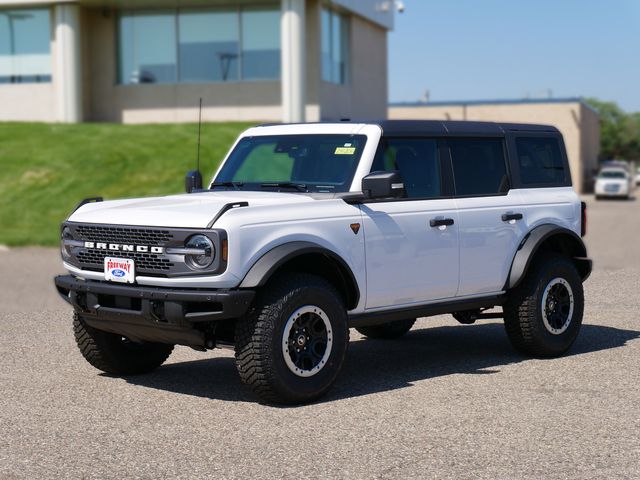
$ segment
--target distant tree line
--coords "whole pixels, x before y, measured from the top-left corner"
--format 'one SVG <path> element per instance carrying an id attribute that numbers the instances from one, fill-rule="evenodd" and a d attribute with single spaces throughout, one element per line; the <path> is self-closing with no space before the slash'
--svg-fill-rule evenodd
<path id="1" fill-rule="evenodd" d="M 640 112 L 630 113 L 625 113 L 615 102 L 606 102 L 595 99 L 587 99 L 587 103 L 593 107 L 600 115 L 601 141 L 600 156 L 602 160 L 640 160 Z"/>

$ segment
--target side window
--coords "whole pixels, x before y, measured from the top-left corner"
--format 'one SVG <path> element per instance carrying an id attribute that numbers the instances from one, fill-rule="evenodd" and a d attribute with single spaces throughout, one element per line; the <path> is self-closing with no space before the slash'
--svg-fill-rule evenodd
<path id="1" fill-rule="evenodd" d="M 372 171 L 387 171 L 398 170 L 404 182 L 407 198 L 433 198 L 441 195 L 441 179 L 437 140 L 413 138 L 409 139 L 397 139 L 390 138 L 382 140 L 382 145 L 372 165 Z"/>
<path id="2" fill-rule="evenodd" d="M 456 195 L 465 196 L 471 196 L 494 195 L 507 192 L 509 188 L 509 181 L 507 173 L 502 139 L 456 139 L 448 141 L 452 159 Z"/>
<path id="3" fill-rule="evenodd" d="M 543 137 L 520 137 L 516 139 L 516 147 L 517 151 L 520 175 L 520 180 L 523 185 L 541 184 L 554 185 L 564 185 L 566 182 L 566 175 L 565 168 L 559 144 L 557 138 Z"/>

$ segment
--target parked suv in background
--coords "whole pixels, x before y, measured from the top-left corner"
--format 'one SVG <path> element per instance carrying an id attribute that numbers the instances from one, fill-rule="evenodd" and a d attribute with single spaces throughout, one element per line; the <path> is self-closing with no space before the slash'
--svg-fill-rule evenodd
<path id="1" fill-rule="evenodd" d="M 115 375 L 144 374 L 163 364 L 177 343 L 202 351 L 219 346 L 234 347 L 239 375 L 263 402 L 307 403 L 328 391 L 343 366 L 352 327 L 370 339 L 395 339 L 408 332 L 418 317 L 449 313 L 465 325 L 483 318 L 504 318 L 507 335 L 517 350 L 540 358 L 562 355 L 576 339 L 582 321 L 584 301 L 582 284 L 592 269 L 582 238 L 586 224 L 585 207 L 574 192 L 562 137 L 554 127 L 508 124 L 426 121 L 386 121 L 377 123 L 331 123 L 259 126 L 241 134 L 209 185 L 202 189 L 199 172 L 190 172 L 186 178 L 189 194 L 145 199 L 83 202 L 62 225 L 62 255 L 68 274 L 54 279 L 60 295 L 74 306 L 74 334 L 82 355 L 96 368 Z"/>
<path id="2" fill-rule="evenodd" d="M 629 199 L 633 190 L 634 180 L 626 169 L 614 167 L 607 167 L 601 169 L 596 178 L 595 189 L 595 193 L 596 199 L 607 197 L 615 197 Z"/>

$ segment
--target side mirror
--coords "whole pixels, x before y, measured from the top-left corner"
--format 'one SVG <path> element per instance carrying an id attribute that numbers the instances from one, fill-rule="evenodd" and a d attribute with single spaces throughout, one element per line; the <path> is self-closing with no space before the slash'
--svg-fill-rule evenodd
<path id="1" fill-rule="evenodd" d="M 375 199 L 380 198 L 398 198 L 404 196 L 405 192 L 403 181 L 398 171 L 376 171 L 369 174 L 362 179 L 362 191 L 365 198 Z"/>
<path id="2" fill-rule="evenodd" d="M 186 193 L 191 193 L 195 190 L 199 190 L 202 189 L 202 176 L 199 170 L 192 170 L 187 173 L 185 177 L 185 187 Z"/>

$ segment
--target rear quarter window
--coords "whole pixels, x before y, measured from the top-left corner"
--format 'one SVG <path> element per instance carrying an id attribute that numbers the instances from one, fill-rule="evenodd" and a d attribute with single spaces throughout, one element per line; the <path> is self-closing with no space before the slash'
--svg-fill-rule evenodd
<path id="1" fill-rule="evenodd" d="M 515 140 L 520 181 L 523 186 L 533 185 L 554 186 L 562 186 L 567 185 L 567 177 L 568 173 L 565 164 L 558 139 L 553 137 L 519 137 Z"/>

